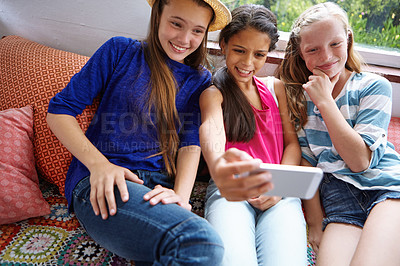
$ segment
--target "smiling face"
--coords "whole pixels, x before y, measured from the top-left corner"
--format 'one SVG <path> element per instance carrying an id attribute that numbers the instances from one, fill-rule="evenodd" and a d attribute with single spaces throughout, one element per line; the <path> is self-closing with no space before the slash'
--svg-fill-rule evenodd
<path id="1" fill-rule="evenodd" d="M 307 69 L 312 72 L 316 68 L 322 71 L 331 78 L 340 72 L 344 72 L 348 54 L 348 34 L 344 29 L 342 23 L 338 20 L 332 17 L 319 21 L 315 22 L 308 26 L 303 28 L 300 32 L 300 36 L 301 40 L 300 45 L 300 50 L 301 56 L 305 62 Z"/>
<path id="2" fill-rule="evenodd" d="M 175 61 L 183 63 L 184 59 L 198 48 L 202 42 L 213 14 L 210 8 L 200 6 L 191 0 L 170 0 L 169 4 L 165 5 L 160 20 L 158 35 L 159 40 L 163 49 L 169 58 Z"/>
<path id="3" fill-rule="evenodd" d="M 221 42 L 222 53 L 226 56 L 226 65 L 229 72 L 235 79 L 239 86 L 242 84 L 247 84 L 253 81 L 252 76 L 265 65 L 267 56 L 271 41 L 268 35 L 252 28 L 248 28 L 241 31 L 231 37 L 227 43 Z"/>

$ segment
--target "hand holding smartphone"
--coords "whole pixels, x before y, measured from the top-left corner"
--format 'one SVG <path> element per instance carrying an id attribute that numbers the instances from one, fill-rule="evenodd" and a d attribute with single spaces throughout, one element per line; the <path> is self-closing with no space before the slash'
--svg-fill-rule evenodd
<path id="1" fill-rule="evenodd" d="M 251 174 L 254 174 L 266 171 L 270 171 L 272 178 L 272 183 L 274 184 L 274 188 L 266 193 L 264 194 L 270 196 L 293 197 L 297 197 L 303 199 L 311 199 L 315 195 L 323 176 L 323 171 L 319 168 L 315 167 L 301 166 L 290 165 L 272 164 L 262 163 L 258 169 L 250 173 L 246 173 L 237 177 L 245 177 Z"/>

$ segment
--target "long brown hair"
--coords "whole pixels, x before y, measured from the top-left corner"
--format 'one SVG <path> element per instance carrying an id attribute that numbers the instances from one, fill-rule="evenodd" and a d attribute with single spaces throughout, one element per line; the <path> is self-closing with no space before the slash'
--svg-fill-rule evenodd
<path id="1" fill-rule="evenodd" d="M 225 128 L 228 141 L 233 142 L 248 142 L 253 138 L 256 128 L 255 119 L 252 108 L 245 95 L 241 90 L 232 76 L 228 72 L 225 66 L 216 72 L 213 77 L 213 83 L 221 92 L 223 96 L 223 104 L 222 104 Z M 232 20 L 220 33 L 219 40 L 220 46 L 223 41 L 226 45 L 231 37 L 244 30 L 251 28 L 268 35 L 271 41 L 268 51 L 272 51 L 275 47 L 279 37 L 277 29 L 277 23 L 275 15 L 268 9 L 260 5 L 244 5 L 237 8 L 232 11 Z"/>
<path id="2" fill-rule="evenodd" d="M 279 69 L 279 77 L 285 84 L 290 117 L 292 121 L 296 126 L 296 130 L 298 130 L 307 123 L 307 106 L 305 96 L 303 91 L 302 84 L 305 84 L 312 72 L 307 69 L 305 62 L 301 57 L 300 46 L 301 39 L 300 34 L 301 29 L 310 25 L 313 23 L 332 16 L 342 23 L 344 31 L 348 33 L 348 57 L 345 65 L 346 69 L 359 73 L 363 64 L 362 58 L 354 48 L 354 40 L 352 31 L 349 24 L 346 12 L 337 5 L 331 2 L 316 4 L 302 13 L 293 24 L 289 40 L 286 47 L 284 58 Z"/>
<path id="3" fill-rule="evenodd" d="M 143 44 L 145 59 L 149 67 L 151 73 L 149 87 L 150 92 L 148 102 L 148 108 L 149 114 L 154 107 L 156 114 L 156 123 L 159 142 L 161 151 L 153 156 L 162 155 L 167 172 L 171 176 L 175 176 L 176 172 L 176 157 L 179 144 L 179 139 L 177 131 L 177 127 L 180 123 L 177 109 L 175 103 L 176 93 L 178 89 L 176 81 L 170 68 L 167 64 L 168 57 L 162 47 L 158 37 L 159 25 L 162 12 L 165 5 L 168 5 L 169 0 L 156 0 L 153 5 L 151 16 L 149 33 L 146 40 Z M 191 54 L 184 59 L 185 64 L 202 71 L 201 64 L 206 64 L 206 54 L 207 30 L 205 36 L 199 47 Z M 213 9 L 202 0 L 191 0 L 200 6 L 209 7 L 211 11 Z"/>

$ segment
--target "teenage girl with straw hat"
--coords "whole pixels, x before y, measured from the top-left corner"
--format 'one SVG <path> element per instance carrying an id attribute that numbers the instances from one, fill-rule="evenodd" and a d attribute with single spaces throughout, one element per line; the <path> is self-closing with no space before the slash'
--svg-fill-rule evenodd
<path id="1" fill-rule="evenodd" d="M 219 0 L 147 0 L 152 7 L 149 35 L 144 42 L 122 37 L 114 37 L 100 47 L 78 74 L 73 77 L 68 85 L 50 101 L 47 120 L 53 132 L 74 156 L 67 175 L 65 194 L 68 200 L 70 211 L 74 211 L 77 217 L 90 236 L 99 244 L 118 255 L 135 261 L 136 265 L 218 265 L 222 259 L 223 247 L 219 236 L 205 220 L 190 212 L 189 198 L 194 182 L 200 154 L 198 134 L 199 120 L 198 98 L 202 91 L 210 85 L 211 75 L 202 65 L 206 56 L 206 39 L 208 30 L 218 30 L 230 22 L 230 12 Z M 96 115 L 86 133 L 82 132 L 75 117 L 100 94 L 101 99 Z"/>

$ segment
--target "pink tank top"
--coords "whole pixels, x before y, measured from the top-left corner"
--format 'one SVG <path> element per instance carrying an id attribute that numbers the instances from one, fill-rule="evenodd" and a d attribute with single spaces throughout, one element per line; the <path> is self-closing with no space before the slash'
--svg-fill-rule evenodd
<path id="1" fill-rule="evenodd" d="M 254 80 L 260 96 L 262 104 L 262 110 L 257 109 L 253 106 L 252 106 L 255 117 L 256 125 L 256 130 L 253 138 L 248 143 L 242 142 L 237 142 L 233 143 L 227 141 L 225 148 L 226 150 L 233 147 L 245 151 L 253 157 L 261 159 L 263 162 L 268 163 L 280 164 L 283 152 L 283 135 L 282 124 L 273 85 L 274 77 L 268 77 L 268 87 L 254 75 Z"/>

